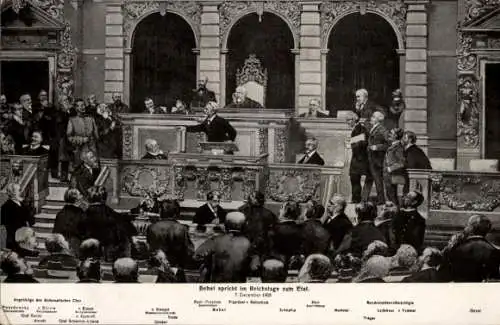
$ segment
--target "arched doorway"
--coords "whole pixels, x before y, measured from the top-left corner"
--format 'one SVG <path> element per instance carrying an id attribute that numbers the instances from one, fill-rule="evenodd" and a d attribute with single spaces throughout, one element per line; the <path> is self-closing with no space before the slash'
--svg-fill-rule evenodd
<path id="1" fill-rule="evenodd" d="M 138 25 L 134 33 L 132 52 L 131 84 L 130 89 L 132 110 L 141 113 L 144 109 L 144 97 L 151 97 L 157 105 L 163 105 L 170 107 L 174 104 L 176 99 L 183 99 L 186 103 L 190 102 L 192 91 L 196 86 L 196 55 L 192 52 L 196 45 L 195 36 L 189 24 L 179 15 L 168 12 L 164 15 L 155 12 L 143 19 Z"/>
<path id="2" fill-rule="evenodd" d="M 369 93 L 369 98 L 378 104 L 386 107 L 390 104 L 392 91 L 400 87 L 399 57 L 397 52 L 398 42 L 396 35 L 391 25 L 382 17 L 373 13 L 367 13 L 363 15 L 359 13 L 352 13 L 341 19 L 333 28 L 330 34 L 328 44 L 326 99 L 327 108 L 331 110 L 334 117 L 337 110 L 348 110 L 353 109 L 355 90 L 361 88 L 367 89 Z"/>
<path id="3" fill-rule="evenodd" d="M 256 14 L 249 14 L 240 19 L 233 27 L 230 32 L 227 43 L 228 54 L 226 66 L 226 104 L 230 103 L 236 87 L 236 75 L 237 69 L 242 67 L 245 61 L 251 53 L 256 55 L 268 72 L 268 78 L 265 107 L 270 108 L 289 108 L 294 107 L 295 86 L 294 73 L 294 55 L 291 51 L 294 47 L 294 40 L 293 35 L 285 21 L 273 14 L 265 12 L 260 17 Z"/>

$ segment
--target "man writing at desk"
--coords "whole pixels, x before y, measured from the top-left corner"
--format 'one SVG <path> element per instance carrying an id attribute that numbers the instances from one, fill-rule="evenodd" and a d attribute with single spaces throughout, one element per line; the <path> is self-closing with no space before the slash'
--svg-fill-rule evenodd
<path id="1" fill-rule="evenodd" d="M 237 133 L 235 129 L 231 126 L 229 122 L 223 118 L 217 115 L 218 106 L 216 102 L 210 101 L 205 107 L 204 112 L 206 116 L 204 120 L 200 124 L 193 126 L 187 126 L 186 129 L 187 132 L 204 132 L 207 136 L 207 142 L 221 142 L 234 141 L 236 137 Z"/>

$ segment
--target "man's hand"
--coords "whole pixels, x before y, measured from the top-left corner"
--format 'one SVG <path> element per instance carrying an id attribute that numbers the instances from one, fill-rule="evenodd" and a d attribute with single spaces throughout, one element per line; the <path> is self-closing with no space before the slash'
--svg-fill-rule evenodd
<path id="1" fill-rule="evenodd" d="M 116 126 L 116 122 L 114 121 L 113 120 L 110 126 L 110 129 L 113 130 Z"/>
<path id="2" fill-rule="evenodd" d="M 370 150 L 375 151 L 377 150 L 377 146 L 375 145 L 373 145 L 369 147 Z"/>

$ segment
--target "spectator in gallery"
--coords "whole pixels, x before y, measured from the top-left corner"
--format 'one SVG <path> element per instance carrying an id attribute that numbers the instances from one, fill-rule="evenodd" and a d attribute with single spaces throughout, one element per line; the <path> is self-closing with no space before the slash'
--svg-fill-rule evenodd
<path id="1" fill-rule="evenodd" d="M 415 133 L 411 131 L 405 131 L 403 135 L 402 142 L 404 146 L 404 153 L 405 157 L 406 165 L 408 169 L 420 169 L 431 170 L 432 168 L 429 159 L 425 153 L 420 147 L 416 145 L 417 137 Z"/>
<path id="2" fill-rule="evenodd" d="M 148 97 L 144 100 L 145 108 L 145 113 L 150 114 L 167 114 L 168 112 L 167 108 L 163 106 L 155 106 L 153 99 Z"/>
<path id="3" fill-rule="evenodd" d="M 306 220 L 302 224 L 302 253 L 305 257 L 315 253 L 322 254 L 327 254 L 330 246 L 331 238 L 330 232 L 322 225 L 321 219 L 325 212 L 325 208 L 320 204 L 314 201 L 313 203 L 306 211 Z"/>
<path id="4" fill-rule="evenodd" d="M 401 115 L 405 109 L 405 105 L 402 93 L 400 89 L 397 89 L 392 92 L 392 101 L 387 112 L 387 117 L 385 121 L 385 125 L 388 130 L 399 127 L 399 122 Z"/>
<path id="5" fill-rule="evenodd" d="M 250 270 L 250 255 L 251 243 L 243 234 L 241 230 L 245 222 L 245 215 L 240 212 L 232 212 L 227 215 L 225 222 L 225 227 L 226 233 L 222 235 L 212 237 L 205 241 L 196 251 L 194 256 L 195 260 L 199 261 L 203 263 L 200 280 L 203 282 L 230 283 L 245 283 Z"/>
<path id="6" fill-rule="evenodd" d="M 32 100 L 30 95 L 26 93 L 20 96 L 20 103 L 22 107 L 22 120 L 23 120 L 25 124 L 26 132 L 28 135 L 32 132 L 35 127 L 36 129 L 36 120 L 35 115 L 33 111 L 32 104 Z"/>
<path id="7" fill-rule="evenodd" d="M 88 258 L 79 262 L 76 268 L 76 272 L 79 279 L 78 283 L 100 283 L 101 277 L 101 269 L 100 262 L 98 259 Z"/>
<path id="8" fill-rule="evenodd" d="M 345 199 L 342 195 L 336 194 L 330 200 L 327 206 L 327 218 L 324 223 L 324 227 L 329 232 L 332 243 L 334 249 L 338 249 L 344 238 L 351 230 L 353 226 L 353 224 L 345 213 L 345 209 L 347 205 L 347 203 Z"/>
<path id="9" fill-rule="evenodd" d="M 298 117 L 309 118 L 326 118 L 330 117 L 330 112 L 325 110 L 321 110 L 320 100 L 316 98 L 314 98 L 310 100 L 309 105 L 309 109 L 307 113 L 303 113 Z"/>
<path id="10" fill-rule="evenodd" d="M 361 270 L 358 275 L 353 281 L 359 283 L 385 283 L 384 278 L 389 274 L 390 266 L 390 259 L 383 257 L 384 256 L 375 255 L 368 259 L 362 266 Z"/>
<path id="11" fill-rule="evenodd" d="M 313 254 L 308 256 L 299 272 L 298 277 L 298 281 L 302 283 L 323 283 L 327 281 L 330 277 L 333 270 L 332 264 L 330 260 L 327 256 L 320 254 Z"/>
<path id="12" fill-rule="evenodd" d="M 0 259 L 0 265 L 1 269 L 7 276 L 3 282 L 6 283 L 39 283 L 33 276 L 33 271 L 29 267 L 23 258 L 21 258 L 15 251 L 7 251 L 1 252 Z"/>
<path id="13" fill-rule="evenodd" d="M 118 259 L 114 262 L 112 270 L 115 283 L 139 283 L 139 267 L 137 262 L 131 258 L 127 257 L 123 257 Z"/>
<path id="14" fill-rule="evenodd" d="M 9 105 L 7 103 L 7 98 L 5 94 L 0 94 L 0 118 L 2 123 L 2 125 L 4 121 L 9 119 L 11 113 Z"/>
<path id="15" fill-rule="evenodd" d="M 481 282 L 488 279 L 498 279 L 499 275 L 500 255 L 500 251 L 487 240 L 486 235 L 492 230 L 492 224 L 489 218 L 483 215 L 477 214 L 470 217 L 465 231 L 466 237 L 455 245 L 447 254 L 447 263 L 449 263 L 451 280 L 455 282 Z"/>
<path id="16" fill-rule="evenodd" d="M 97 147 L 101 158 L 119 158 L 121 151 L 121 138 L 120 123 L 113 114 L 106 104 L 103 103 L 98 105 L 95 120 L 99 136 L 97 143 Z"/>
<path id="17" fill-rule="evenodd" d="M 64 195 L 65 206 L 57 213 L 52 233 L 61 234 L 69 241 L 70 248 L 74 255 L 78 256 L 78 250 L 80 245 L 81 235 L 81 224 L 85 218 L 85 213 L 80 206 L 80 202 L 82 198 L 81 193 L 75 188 L 69 188 Z"/>
<path id="18" fill-rule="evenodd" d="M 51 173 L 54 178 L 60 177 L 61 182 L 68 182 L 69 163 L 71 159 L 71 146 L 66 135 L 69 118 L 75 114 L 75 113 L 68 97 L 64 95 L 60 97 L 60 104 L 56 116 L 56 132 L 54 144 L 58 151 L 58 156 L 60 163 L 60 173 L 58 175 L 59 163 L 51 167 Z"/>
<path id="19" fill-rule="evenodd" d="M 408 276 L 403 279 L 402 282 L 413 282 L 417 283 L 419 282 L 428 283 L 443 282 L 438 270 L 442 262 L 443 257 L 441 251 L 433 247 L 426 247 L 419 258 L 419 262 L 420 266 L 419 270 Z"/>
<path id="20" fill-rule="evenodd" d="M 32 132 L 31 139 L 31 143 L 29 144 L 23 145 L 23 149 L 22 153 L 23 155 L 34 156 L 41 156 L 49 153 L 49 148 L 51 148 L 47 145 L 42 145 L 43 141 L 43 139 L 42 132 L 36 130 Z"/>
<path id="21" fill-rule="evenodd" d="M 225 108 L 253 108 L 258 109 L 263 107 L 261 104 L 256 101 L 252 100 L 251 98 L 247 97 L 247 92 L 246 88 L 242 86 L 238 86 L 232 96 L 232 103 L 228 104 Z"/>
<path id="22" fill-rule="evenodd" d="M 22 153 L 22 146 L 28 142 L 29 136 L 29 123 L 24 119 L 23 108 L 18 102 L 13 105 L 13 112 L 12 117 L 8 123 L 6 128 L 7 132 L 6 133 L 11 136 L 14 142 L 15 148 L 16 153 Z"/>
<path id="23" fill-rule="evenodd" d="M 3 133 L 5 132 L 0 131 L 0 154 L 5 155 L 11 155 L 15 154 L 15 145 L 14 141 L 10 135 Z"/>
<path id="24" fill-rule="evenodd" d="M 325 163 L 323 159 L 317 151 L 318 147 L 318 141 L 315 137 L 311 137 L 306 140 L 305 147 L 305 153 L 303 157 L 296 163 L 301 164 L 307 164 L 324 165 Z"/>
<path id="25" fill-rule="evenodd" d="M 67 127 L 66 135 L 72 150 L 74 160 L 73 162 L 75 166 L 81 163 L 80 159 L 82 151 L 88 151 L 97 152 L 97 141 L 99 137 L 97 127 L 95 121 L 94 114 L 85 114 L 86 110 L 82 99 L 76 99 L 75 104 L 77 116 L 70 117 Z"/>
<path id="26" fill-rule="evenodd" d="M 18 229 L 15 233 L 15 240 L 16 244 L 14 249 L 18 255 L 22 258 L 29 257 L 36 257 L 39 255 L 39 251 L 37 249 L 37 241 L 35 231 L 31 228 L 26 226 Z"/>
<path id="27" fill-rule="evenodd" d="M 374 112 L 380 110 L 380 107 L 371 101 L 369 100 L 368 91 L 365 89 L 358 89 L 355 93 L 355 99 L 354 112 L 362 119 L 369 120 L 372 116 Z"/>
<path id="28" fill-rule="evenodd" d="M 198 88 L 192 91 L 194 92 L 193 97 L 191 103 L 191 107 L 200 108 L 204 108 L 208 102 L 212 102 L 211 101 L 215 102 L 216 101 L 216 97 L 214 92 L 207 89 L 208 78 L 206 76 L 204 79 L 200 79 L 198 84 Z"/>
<path id="29" fill-rule="evenodd" d="M 422 193 L 415 191 L 411 191 L 402 198 L 402 206 L 394 219 L 393 218 L 392 226 L 395 237 L 395 243 L 394 247 L 397 249 L 401 244 L 408 244 L 414 247 L 419 252 L 421 251 L 423 244 L 426 225 L 426 220 L 418 211 L 418 207 L 423 203 L 424 199 Z"/>
<path id="30" fill-rule="evenodd" d="M 112 103 L 108 105 L 108 107 L 111 111 L 112 115 L 117 115 L 123 113 L 127 113 L 129 110 L 129 106 L 122 102 L 122 95 L 119 93 L 113 93 L 112 96 Z"/>
<path id="31" fill-rule="evenodd" d="M 177 99 L 174 106 L 171 108 L 171 112 L 169 113 L 173 114 L 186 115 L 190 113 L 186 107 L 186 106 L 182 100 L 178 99 Z"/>
<path id="32" fill-rule="evenodd" d="M 205 119 L 199 124 L 194 126 L 187 126 L 186 129 L 187 132 L 204 132 L 207 136 L 207 142 L 231 142 L 235 140 L 237 133 L 236 131 L 227 120 L 223 118 L 218 115 L 218 106 L 216 102 L 209 102 L 205 107 L 204 111 L 205 115 Z"/>
<path id="33" fill-rule="evenodd" d="M 5 227 L 6 231 L 6 248 L 11 249 L 15 249 L 16 247 L 15 235 L 17 230 L 23 227 L 31 227 L 35 222 L 34 212 L 24 201 L 24 199 L 20 190 L 20 185 L 16 183 L 9 183 L 6 187 L 7 196 L 8 198 L 1 208 L 1 225 Z"/>
<path id="34" fill-rule="evenodd" d="M 384 163 L 386 152 L 388 147 L 387 138 L 388 130 L 383 126 L 384 116 L 382 112 L 377 111 L 372 114 L 371 121 L 371 127 L 368 138 L 368 160 L 371 174 L 375 183 L 377 194 L 377 205 L 381 205 L 385 203 L 384 179 L 383 177 Z M 371 192 L 372 184 L 365 183 L 367 189 L 367 193 Z"/>
<path id="35" fill-rule="evenodd" d="M 288 273 L 284 263 L 280 260 L 273 259 L 269 259 L 264 261 L 262 265 L 262 269 L 260 277 L 262 283 L 285 283 L 288 275 Z"/>
<path id="36" fill-rule="evenodd" d="M 98 177 L 100 172 L 99 164 L 95 155 L 93 151 L 81 151 L 80 153 L 81 157 L 80 158 L 81 164 L 76 167 L 73 172 L 70 183 L 70 188 L 77 189 L 80 193 L 86 197 L 88 193 L 87 192 L 94 184 Z"/>
<path id="37" fill-rule="evenodd" d="M 160 149 L 159 145 L 155 139 L 146 139 L 145 142 L 145 148 L 146 154 L 141 158 L 144 160 L 167 160 L 167 155 Z"/>
<path id="38" fill-rule="evenodd" d="M 98 105 L 97 99 L 95 94 L 90 94 L 87 98 L 87 104 L 85 107 L 85 114 L 88 116 L 94 117 L 95 118 L 97 114 L 97 110 L 99 103 Z"/>
<path id="39" fill-rule="evenodd" d="M 49 255 L 42 258 L 38 264 L 38 267 L 43 268 L 47 268 L 49 265 L 49 263 L 60 263 L 63 267 L 74 268 L 77 266 L 77 261 L 73 254 L 71 253 L 70 249 L 69 244 L 66 240 L 62 234 L 54 233 L 49 235 L 45 242 L 45 246 L 49 254 Z"/>
<path id="40" fill-rule="evenodd" d="M 399 205 L 398 192 L 398 185 L 405 185 L 406 180 L 408 179 L 405 162 L 404 153 L 404 148 L 401 140 L 403 136 L 403 130 L 399 128 L 395 128 L 388 132 L 388 140 L 390 143 L 385 155 L 383 175 L 387 201 L 389 201 Z"/>
<path id="41" fill-rule="evenodd" d="M 369 166 L 367 146 L 368 146 L 368 131 L 364 124 L 360 122 L 359 115 L 353 112 L 348 119 L 348 125 L 352 128 L 350 141 L 350 145 L 352 152 L 352 156 L 349 169 L 349 174 L 350 178 L 352 195 L 351 196 L 351 202 L 356 204 L 361 202 L 362 200 L 367 201 L 373 182 Z M 361 181 L 361 177 L 365 175 L 365 184 L 362 190 Z"/>
<path id="42" fill-rule="evenodd" d="M 212 223 L 217 225 L 224 224 L 226 217 L 227 213 L 221 205 L 220 206 L 221 194 L 216 191 L 211 191 L 207 193 L 206 198 L 207 199 L 206 203 L 198 208 L 195 213 L 193 220 L 194 223 L 197 224 L 197 231 L 206 232 L 206 224 Z"/>

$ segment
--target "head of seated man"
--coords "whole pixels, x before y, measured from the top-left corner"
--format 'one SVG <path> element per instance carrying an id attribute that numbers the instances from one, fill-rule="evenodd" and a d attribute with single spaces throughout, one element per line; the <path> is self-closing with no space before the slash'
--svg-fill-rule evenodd
<path id="1" fill-rule="evenodd" d="M 492 228 L 492 224 L 490 219 L 484 215 L 480 214 L 473 214 L 469 219 L 467 225 L 464 230 L 467 236 L 477 236 L 484 237 L 490 232 Z"/>
<path id="2" fill-rule="evenodd" d="M 90 258 L 96 259 L 100 259 L 102 255 L 102 249 L 99 240 L 98 240 L 94 238 L 88 238 L 83 241 L 80 245 L 79 250 L 79 256 L 80 260 L 84 260 Z"/>
<path id="3" fill-rule="evenodd" d="M 160 218 L 163 219 L 178 219 L 180 216 L 181 207 L 178 201 L 174 199 L 167 199 L 160 202 Z"/>
<path id="4" fill-rule="evenodd" d="M 81 155 L 80 153 L 80 158 L 83 164 L 88 167 L 94 169 L 99 167 L 99 164 L 97 158 L 95 154 L 92 150 L 82 150 Z"/>
<path id="5" fill-rule="evenodd" d="M 0 253 L 0 268 L 7 276 L 4 282 L 7 283 L 37 283 L 38 281 L 33 278 L 32 274 L 32 270 L 29 268 L 24 259 L 19 256 L 16 252 L 12 251 L 5 251 Z"/>
<path id="6" fill-rule="evenodd" d="M 423 270 L 431 268 L 438 269 L 441 264 L 443 260 L 443 256 L 442 252 L 438 249 L 434 247 L 429 247 L 425 248 L 421 255 L 418 259 L 418 266 L 419 264 L 418 270 Z"/>
<path id="7" fill-rule="evenodd" d="M 39 252 L 36 250 L 37 246 L 37 241 L 35 232 L 32 228 L 28 227 L 20 227 L 15 233 L 16 251 L 20 257 L 34 256 L 38 256 Z"/>
<path id="8" fill-rule="evenodd" d="M 48 267 L 50 262 L 57 262 L 66 267 L 76 267 L 77 264 L 75 259 L 70 252 L 69 244 L 66 240 L 63 235 L 58 233 L 54 233 L 49 235 L 45 242 L 45 246 L 50 255 L 47 256 L 41 259 L 39 263 L 39 267 Z"/>
<path id="9" fill-rule="evenodd" d="M 182 100 L 178 99 L 177 99 L 174 106 L 172 107 L 171 112 L 171 113 L 178 114 L 185 114 L 188 112 L 185 104 Z"/>
<path id="10" fill-rule="evenodd" d="M 279 216 L 280 221 L 286 222 L 289 221 L 297 221 L 301 213 L 300 208 L 300 207 L 295 201 L 289 200 L 282 204 L 280 211 Z"/>
<path id="11" fill-rule="evenodd" d="M 261 275 L 261 279 L 262 283 L 283 283 L 286 281 L 288 274 L 285 265 L 282 260 L 272 259 L 267 259 L 262 265 Z"/>
<path id="12" fill-rule="evenodd" d="M 225 228 L 227 233 L 240 233 L 242 230 L 246 220 L 246 218 L 244 214 L 240 212 L 231 212 L 227 214 L 225 222 Z"/>
<path id="13" fill-rule="evenodd" d="M 101 268 L 99 259 L 88 258 L 81 261 L 78 265 L 76 269 L 78 278 L 80 279 L 79 283 L 99 283 L 101 279 Z"/>
<path id="14" fill-rule="evenodd" d="M 385 282 L 383 278 L 388 276 L 391 264 L 390 259 L 379 255 L 374 255 L 365 262 L 364 263 L 357 277 L 352 281 L 360 283 L 366 282 Z"/>
<path id="15" fill-rule="evenodd" d="M 315 201 L 312 201 L 312 205 L 308 206 L 305 214 L 306 219 L 316 220 L 320 220 L 323 216 L 325 212 L 325 210 L 324 206 L 320 204 Z"/>
<path id="16" fill-rule="evenodd" d="M 345 210 L 347 205 L 347 202 L 344 196 L 340 194 L 335 194 L 330 200 L 327 207 L 328 213 L 331 216 L 337 216 L 345 214 Z"/>
<path id="17" fill-rule="evenodd" d="M 388 256 L 389 252 L 389 249 L 387 244 L 381 241 L 377 240 L 376 240 L 372 242 L 371 242 L 363 253 L 362 260 L 366 261 L 370 258 L 375 255 L 384 256 L 384 257 Z"/>
<path id="18" fill-rule="evenodd" d="M 309 113 L 303 114 L 302 113 L 301 117 L 329 117 L 330 114 L 329 111 L 323 110 L 321 108 L 321 103 L 319 99 L 318 98 L 314 98 L 309 101 L 308 112 Z"/>
<path id="19" fill-rule="evenodd" d="M 115 261 L 113 265 L 113 274 L 115 283 L 137 283 L 139 278 L 139 267 L 137 262 L 131 258 L 125 257 L 124 258 L 120 258 Z"/>
<path id="20" fill-rule="evenodd" d="M 237 86 L 233 95 L 233 102 L 237 104 L 240 104 L 244 103 L 247 95 L 247 91 L 245 87 L 242 86 Z"/>
<path id="21" fill-rule="evenodd" d="M 417 262 L 418 254 L 414 247 L 410 245 L 402 244 L 398 249 L 395 255 L 391 259 L 391 270 L 406 271 L 414 271 L 415 267 L 417 266 Z"/>
<path id="22" fill-rule="evenodd" d="M 207 119 L 210 119 L 214 117 L 217 113 L 219 108 L 217 103 L 213 101 L 209 101 L 205 106 L 204 111 L 204 113 Z"/>
<path id="23" fill-rule="evenodd" d="M 147 98 L 144 100 L 145 108 L 147 113 L 152 114 L 156 113 L 156 110 L 154 102 L 152 98 Z"/>
<path id="24" fill-rule="evenodd" d="M 330 260 L 327 256 L 320 254 L 312 254 L 307 257 L 300 271 L 298 276 L 299 282 L 312 282 L 310 283 L 318 282 L 322 283 L 327 281 L 331 275 L 333 268 L 332 264 Z"/>
<path id="25" fill-rule="evenodd" d="M 164 152 L 160 149 L 160 147 L 158 143 L 155 139 L 147 139 L 145 142 L 144 147 L 145 145 L 146 154 L 141 158 L 144 159 L 167 159 L 167 157 Z"/>

